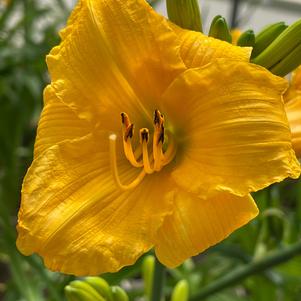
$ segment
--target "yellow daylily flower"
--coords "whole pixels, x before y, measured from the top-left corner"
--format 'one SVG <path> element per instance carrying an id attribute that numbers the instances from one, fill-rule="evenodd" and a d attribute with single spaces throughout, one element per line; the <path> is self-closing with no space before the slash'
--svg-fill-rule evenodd
<path id="1" fill-rule="evenodd" d="M 23 182 L 21 207 L 19 213 L 17 246 L 26 256 L 35 252 L 43 257 L 47 266 L 52 270 L 79 275 L 96 274 L 116 271 L 126 265 L 133 264 L 139 256 L 154 247 L 158 259 L 167 266 L 174 267 L 223 239 L 256 216 L 258 209 L 249 193 L 289 177 L 299 177 L 300 167 L 292 149 L 289 128 L 283 105 L 282 96 L 287 87 L 286 81 L 270 73 L 265 69 L 247 62 L 246 50 L 193 32 L 179 31 L 158 14 L 143 0 L 82 0 L 76 7 L 62 33 L 62 42 L 48 54 L 47 60 L 52 82 L 45 90 L 43 111 L 39 122 L 33 161 Z"/>
<path id="2" fill-rule="evenodd" d="M 293 147 L 296 153 L 297 157 L 301 158 L 301 66 L 294 71 L 290 85 L 290 86 L 284 97 L 285 103 L 285 109 L 287 113 L 288 119 L 292 134 L 292 139 Z"/>

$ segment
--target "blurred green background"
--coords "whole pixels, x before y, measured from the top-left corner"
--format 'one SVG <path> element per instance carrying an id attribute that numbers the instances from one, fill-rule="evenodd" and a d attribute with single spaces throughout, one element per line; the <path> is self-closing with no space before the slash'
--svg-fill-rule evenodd
<path id="1" fill-rule="evenodd" d="M 15 243 L 16 234 L 15 229 L 17 211 L 19 204 L 22 179 L 32 159 L 32 152 L 37 122 L 42 105 L 42 92 L 49 80 L 46 69 L 45 56 L 53 46 L 59 43 L 58 29 L 62 27 L 70 11 L 70 7 L 62 0 L 43 1 L 31 0 L 0 0 L 0 300 L 13 301 L 66 300 L 64 296 L 64 288 L 74 277 L 50 272 L 44 268 L 41 260 L 36 256 L 24 257 L 16 250 Z M 179 268 L 168 272 L 166 291 L 168 297 L 177 280 L 188 279 L 192 295 L 208 290 L 208 286 L 226 279 L 226 283 L 209 290 L 207 301 L 235 301 L 244 300 L 267 301 L 301 301 L 301 255 L 299 247 L 301 234 L 301 181 L 287 181 L 257 193 L 255 197 L 261 210 L 260 216 L 253 222 L 236 232 L 223 242 L 199 256 L 193 261 L 189 261 Z M 120 284 L 127 290 L 131 300 L 137 300 L 144 295 L 141 274 L 142 257 L 134 267 L 125 268 L 117 274 L 104 276 L 111 285 Z M 275 250 L 277 257 L 269 264 L 264 265 L 273 256 Z M 229 282 L 234 270 L 239 276 L 235 277 Z M 294 252 L 286 253 L 287 248 L 293 248 Z M 258 261 L 260 268 L 255 268 Z M 244 274 L 241 270 L 250 271 Z M 272 269 L 265 268 L 272 265 Z"/>

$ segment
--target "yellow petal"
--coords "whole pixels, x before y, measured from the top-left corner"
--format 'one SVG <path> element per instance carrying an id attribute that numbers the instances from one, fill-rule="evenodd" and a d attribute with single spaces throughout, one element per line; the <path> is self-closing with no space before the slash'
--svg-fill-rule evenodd
<path id="1" fill-rule="evenodd" d="M 297 90 L 301 92 L 301 66 L 300 66 L 293 72 L 291 85 Z"/>
<path id="2" fill-rule="evenodd" d="M 174 207 L 172 215 L 166 217 L 162 226 L 158 232 L 157 241 L 155 248 L 156 254 L 161 262 L 171 268 L 175 267 L 190 257 L 200 253 L 209 247 L 219 242 L 225 238 L 238 228 L 246 224 L 258 214 L 258 210 L 251 196 L 239 197 L 226 193 L 219 193 L 216 195 L 205 199 L 199 198 L 195 195 L 181 190 L 174 193 Z"/>
<path id="3" fill-rule="evenodd" d="M 34 252 L 42 256 L 47 267 L 52 270 L 77 275 L 92 275 L 107 272 L 114 272 L 126 265 L 133 264 L 139 256 L 152 247 L 155 235 L 162 223 L 165 215 L 169 213 L 171 203 L 169 191 L 173 189 L 166 181 L 161 182 L 165 172 L 146 177 L 140 185 L 135 189 L 123 192 L 118 190 L 111 174 L 108 157 L 109 146 L 105 134 L 98 134 L 98 136 L 89 135 L 81 139 L 63 142 L 47 149 L 43 154 L 35 159 L 26 176 L 23 184 L 21 209 L 19 213 L 17 246 L 22 253 L 28 255 Z M 121 179 L 125 183 L 131 181 L 138 171 L 120 158 L 119 163 Z"/>
<path id="4" fill-rule="evenodd" d="M 216 39 L 205 35 L 199 32 L 191 31 L 182 29 L 176 25 L 172 25 L 174 30 L 178 36 L 181 46 L 181 56 L 186 66 L 189 68 L 201 67 L 219 58 L 225 58 L 233 60 L 245 61 L 249 61 L 250 56 L 251 54 L 252 48 L 248 47 L 240 47 L 232 45 L 227 42 Z"/>
<path id="5" fill-rule="evenodd" d="M 193 191 L 200 195 L 205 194 L 212 190 L 227 191 L 236 195 L 243 196 L 252 191 L 258 190 L 289 177 L 297 178 L 300 173 L 300 167 L 292 148 L 290 131 L 281 95 L 286 88 L 286 81 L 279 77 L 273 75 L 262 67 L 243 62 L 220 60 L 201 68 L 188 70 L 174 81 L 163 96 L 165 104 L 161 111 L 168 112 L 167 118 L 173 125 L 181 147 L 178 152 L 176 166 L 172 174 L 176 182 L 189 191 Z"/>
<path id="6" fill-rule="evenodd" d="M 297 97 L 301 97 L 301 66 L 300 66 L 292 73 L 292 77 L 289 88 L 285 94 L 284 98 L 285 102 L 292 100 Z"/>
<path id="7" fill-rule="evenodd" d="M 286 114 L 287 112 L 288 119 L 292 134 L 292 138 L 293 148 L 295 150 L 297 157 L 301 158 L 301 95 L 300 95 L 291 100 L 285 104 Z"/>
<path id="8" fill-rule="evenodd" d="M 108 123 L 112 123 L 111 119 L 112 107 L 118 114 L 123 111 L 137 115 L 143 113 L 150 117 L 155 106 L 154 103 L 174 78 L 185 69 L 179 54 L 179 46 L 175 35 L 164 18 L 154 12 L 150 6 L 143 0 L 131 0 L 127 1 L 117 0 L 82 0 L 71 17 L 66 28 L 61 34 L 63 39 L 60 45 L 54 48 L 48 56 L 47 61 L 52 80 L 52 85 L 60 99 L 71 107 L 80 117 L 108 127 Z"/>
<path id="9" fill-rule="evenodd" d="M 44 93 L 44 106 L 39 122 L 35 144 L 34 155 L 36 157 L 42 153 L 48 148 L 61 142 L 67 140 L 71 140 L 82 137 L 86 135 L 91 132 L 91 127 L 87 121 L 79 119 L 75 113 L 69 107 L 59 100 L 54 91 L 50 85 L 45 88 Z"/>

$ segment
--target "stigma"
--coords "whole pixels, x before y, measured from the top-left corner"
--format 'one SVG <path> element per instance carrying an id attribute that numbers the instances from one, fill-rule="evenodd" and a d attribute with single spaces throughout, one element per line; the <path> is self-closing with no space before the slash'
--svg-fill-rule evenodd
<path id="1" fill-rule="evenodd" d="M 125 190 L 131 189 L 139 185 L 143 179 L 147 174 L 151 174 L 155 172 L 159 172 L 165 166 L 171 162 L 175 156 L 176 152 L 176 145 L 173 136 L 168 132 L 166 132 L 164 124 L 164 117 L 159 110 L 155 110 L 153 121 L 153 134 L 150 138 L 150 131 L 146 128 L 141 128 L 139 131 L 139 145 L 133 148 L 134 125 L 130 120 L 129 116 L 125 113 L 121 113 L 122 135 L 124 155 L 133 167 L 141 169 L 141 170 L 137 177 L 129 184 L 122 184 L 119 177 L 117 162 L 116 145 L 117 135 L 112 133 L 109 137 L 110 143 L 110 151 L 111 167 L 115 182 L 120 189 Z M 165 142 L 166 138 L 168 138 L 168 144 L 166 147 Z"/>

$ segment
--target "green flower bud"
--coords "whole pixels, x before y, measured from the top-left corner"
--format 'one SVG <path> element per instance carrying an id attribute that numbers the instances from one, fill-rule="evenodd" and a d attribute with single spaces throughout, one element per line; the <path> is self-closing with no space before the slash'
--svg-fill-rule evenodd
<path id="1" fill-rule="evenodd" d="M 106 301 L 113 301 L 113 297 L 110 286 L 109 285 L 103 278 L 97 277 L 86 277 L 85 280 L 86 284 L 87 283 L 97 291 L 101 296 L 105 298 Z"/>
<path id="2" fill-rule="evenodd" d="M 188 272 L 186 273 L 191 273 L 194 269 L 195 268 L 195 264 L 193 260 L 191 259 L 193 258 L 188 258 L 190 259 L 185 260 L 182 266 L 183 266 L 184 271 Z"/>
<path id="3" fill-rule="evenodd" d="M 172 293 L 171 300 L 172 301 L 188 301 L 189 295 L 189 285 L 187 281 L 188 280 L 180 280 L 176 285 Z"/>
<path id="4" fill-rule="evenodd" d="M 169 19 L 174 23 L 185 29 L 187 29 L 202 32 L 202 22 L 200 10 L 198 3 L 198 0 L 167 0 L 166 2 L 168 15 Z"/>
<path id="5" fill-rule="evenodd" d="M 239 46 L 246 47 L 253 47 L 255 43 L 255 35 L 253 30 L 248 30 L 244 32 L 243 32 L 239 38 L 237 42 L 238 47 Z"/>
<path id="6" fill-rule="evenodd" d="M 284 76 L 291 72 L 295 69 L 300 65 L 301 65 L 301 44 L 298 46 L 289 54 L 278 63 L 271 68 L 270 69 L 271 72 L 276 75 L 280 76 Z"/>
<path id="7" fill-rule="evenodd" d="M 65 287 L 65 295 L 68 301 L 105 301 L 103 298 L 98 295 L 94 295 L 92 292 L 92 294 L 84 289 L 73 287 L 69 285 Z"/>
<path id="8" fill-rule="evenodd" d="M 129 301 L 129 299 L 126 293 L 121 287 L 117 286 L 112 286 L 111 289 L 113 297 L 113 301 Z"/>
<path id="9" fill-rule="evenodd" d="M 153 278 L 155 263 L 155 257 L 152 255 L 148 255 L 143 259 L 142 268 L 142 275 L 144 282 L 145 295 L 147 296 L 148 300 L 152 299 L 151 298 L 151 294 L 152 288 Z"/>
<path id="10" fill-rule="evenodd" d="M 301 43 L 301 19 L 300 19 L 285 30 L 261 53 L 251 61 L 254 63 L 263 66 L 268 69 L 273 70 L 278 74 L 285 75 L 288 70 L 292 68 L 297 64 L 291 63 L 295 60 L 300 62 L 299 47 Z M 285 63 L 289 62 L 291 66 L 287 67 L 283 64 L 279 65 L 283 59 L 286 59 Z M 274 67 L 278 65 L 277 69 Z"/>
<path id="11" fill-rule="evenodd" d="M 81 301 L 80 298 L 81 297 L 77 295 L 77 290 L 69 286 L 66 286 L 64 289 L 65 295 L 68 301 Z"/>
<path id="12" fill-rule="evenodd" d="M 228 25 L 224 17 L 217 15 L 212 21 L 209 32 L 209 36 L 231 43 L 232 42 L 232 38 Z"/>
<path id="13" fill-rule="evenodd" d="M 288 26 L 283 22 L 279 22 L 270 25 L 265 28 L 259 33 L 255 36 L 255 44 L 253 48 L 252 55 L 251 57 L 253 58 L 257 56 L 275 40 Z"/>
<path id="14" fill-rule="evenodd" d="M 84 295 L 88 298 L 89 295 L 95 301 L 106 301 L 94 288 L 87 283 L 83 281 L 79 280 L 75 280 L 71 282 L 70 282 L 69 286 L 74 289 L 81 293 L 85 293 Z M 83 299 L 83 301 L 90 301 L 90 299 Z"/>

